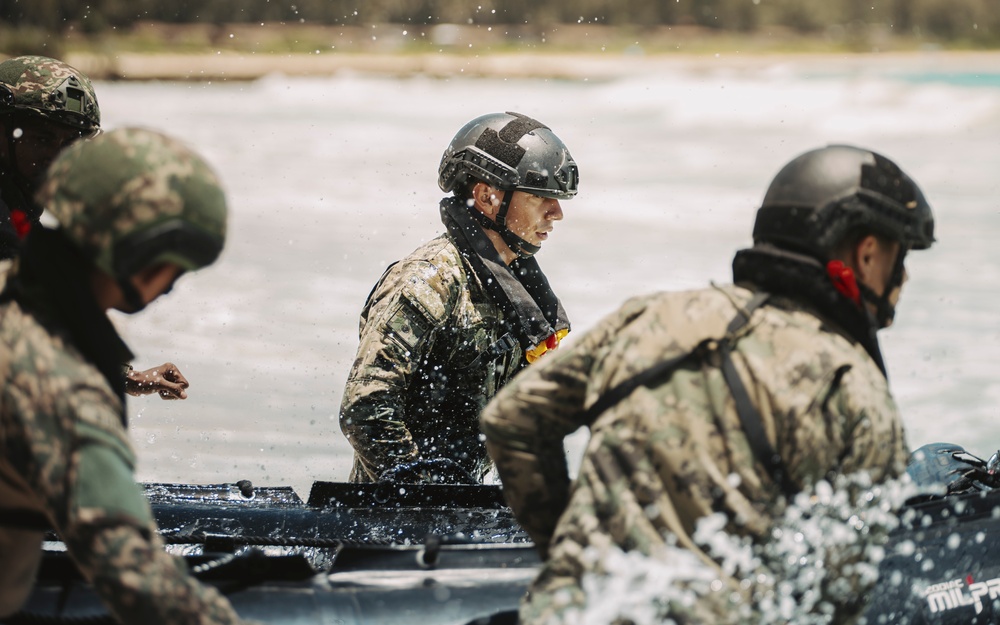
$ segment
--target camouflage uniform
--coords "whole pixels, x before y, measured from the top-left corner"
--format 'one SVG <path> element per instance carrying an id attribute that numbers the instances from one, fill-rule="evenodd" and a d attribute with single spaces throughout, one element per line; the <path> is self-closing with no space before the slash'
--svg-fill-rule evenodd
<path id="1" fill-rule="evenodd" d="M 388 269 L 370 295 L 361 315 L 360 345 L 346 384 L 340 415 L 341 427 L 356 451 L 351 481 L 479 483 L 491 466 L 477 425 L 482 407 L 521 368 L 555 346 L 569 330 L 569 320 L 533 256 L 540 248 L 510 230 L 506 222 L 516 191 L 552 200 L 566 200 L 576 196 L 579 172 L 564 143 L 544 124 L 518 112 L 484 114 L 463 125 L 447 147 L 439 165 L 438 185 L 443 192 L 455 194 L 440 201 L 440 212 L 447 232 Z M 503 193 L 488 217 L 471 194 L 479 183 Z M 486 231 L 496 234 L 513 256 L 504 260 Z"/>
<path id="2" fill-rule="evenodd" d="M 183 562 L 165 553 L 145 497 L 133 477 L 135 456 L 121 421 L 123 407 L 99 372 L 89 364 L 59 332 L 44 326 L 15 302 L 0 306 L 0 384 L 3 388 L 3 400 L 0 406 L 0 509 L 14 500 L 55 527 L 84 575 L 125 623 L 236 623 L 238 619 L 225 599 L 190 576 Z M 36 530 L 25 533 L 34 540 L 30 557 L 38 561 L 43 533 Z M 20 579 L 30 587 L 33 575 Z M 0 536 L 11 530 L 0 526 Z"/>
<path id="3" fill-rule="evenodd" d="M 6 126 L 5 136 L 1 137 L 9 154 L 18 151 L 12 134 L 16 123 L 3 124 L 5 114 L 20 113 L 43 119 L 54 129 L 61 128 L 61 133 L 72 140 L 74 130 L 77 136 L 87 136 L 96 132 L 100 125 L 100 111 L 94 90 L 89 78 L 74 68 L 58 60 L 36 56 L 20 56 L 0 62 L 0 126 Z M 37 181 L 24 179 L 11 163 L 0 162 L 0 258 L 13 258 L 25 233 L 40 218 L 41 210 L 33 201 L 32 195 Z"/>
<path id="4" fill-rule="evenodd" d="M 16 266 L 0 289 L 0 542 L 2 611 L 16 611 L 31 587 L 45 529 L 54 528 L 85 578 L 123 623 L 236 623 L 240 620 L 226 599 L 190 576 L 182 560 L 165 553 L 148 502 L 133 477 L 135 458 L 124 424 L 124 381 L 119 364 L 131 356 L 91 292 L 88 279 L 94 267 L 127 273 L 148 265 L 129 265 L 125 254 L 131 236 L 139 236 L 152 264 L 168 257 L 192 270 L 221 249 L 226 205 L 216 179 L 204 163 L 168 139 L 152 132 L 124 129 L 72 146 L 53 165 L 42 194 L 45 205 L 62 225 L 62 230 L 34 229 Z M 188 232 L 198 228 L 197 212 L 208 221 L 222 219 L 206 230 L 214 240 L 207 256 L 196 250 L 199 236 L 171 230 L 164 246 L 158 236 L 180 221 Z"/>
<path id="5" fill-rule="evenodd" d="M 680 366 L 661 386 L 642 387 L 589 423 L 586 410 L 607 390 L 661 361 L 692 351 L 704 338 L 722 339 L 729 323 L 754 294 L 746 288 L 729 286 L 684 293 L 662 294 L 632 299 L 575 344 L 528 370 L 499 393 L 483 414 L 482 426 L 512 509 L 548 559 L 521 609 L 522 624 L 540 623 L 586 603 L 580 579 L 597 565 L 585 550 L 612 547 L 651 555 L 668 544 L 687 548 L 710 566 L 714 563 L 691 538 L 697 522 L 715 512 L 725 513 L 728 533 L 765 541 L 780 507 L 780 492 L 750 450 L 715 351 L 693 365 Z M 837 473 L 868 471 L 876 482 L 901 473 L 908 455 L 902 425 L 884 376 L 868 352 L 811 307 L 783 297 L 773 297 L 739 333 L 732 359 L 793 482 L 804 485 Z M 588 425 L 593 434 L 571 494 L 561 443 L 563 436 Z M 687 615 L 671 614 L 683 622 L 713 622 L 709 617 Z M 739 583 L 715 567 L 719 577 L 739 589 Z"/>
<path id="6" fill-rule="evenodd" d="M 440 235 L 389 268 L 373 290 L 361 314 L 360 345 L 346 385 L 340 416 L 342 428 L 356 451 L 351 481 L 376 482 L 385 471 L 419 459 L 449 458 L 470 475 L 478 479 L 489 469 L 489 460 L 480 437 L 478 421 L 481 410 L 498 389 L 522 367 L 525 360 L 521 345 L 507 337 L 501 309 L 488 297 L 478 276 L 448 235 Z M 506 349 L 498 358 L 485 355 L 491 346 Z"/>

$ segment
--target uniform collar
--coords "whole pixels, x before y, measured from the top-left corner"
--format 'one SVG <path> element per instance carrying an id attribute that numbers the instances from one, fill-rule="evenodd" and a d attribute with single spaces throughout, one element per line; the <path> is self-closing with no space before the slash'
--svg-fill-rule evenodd
<path id="1" fill-rule="evenodd" d="M 491 299 L 504 312 L 508 324 L 512 326 L 522 347 L 526 352 L 543 342 L 558 331 L 569 329 L 569 321 L 561 303 L 554 293 L 534 257 L 521 258 L 508 265 L 504 263 L 480 225 L 476 223 L 462 200 L 454 197 L 446 197 L 440 203 L 441 217 L 450 237 L 455 243 L 463 257 L 469 262 Z"/>
<path id="2" fill-rule="evenodd" d="M 733 262 L 734 283 L 754 287 L 806 305 L 835 326 L 843 333 L 860 343 L 885 376 L 886 370 L 876 333 L 879 329 L 863 304 L 857 304 L 836 289 L 825 268 L 817 259 L 764 245 L 737 252 Z"/>

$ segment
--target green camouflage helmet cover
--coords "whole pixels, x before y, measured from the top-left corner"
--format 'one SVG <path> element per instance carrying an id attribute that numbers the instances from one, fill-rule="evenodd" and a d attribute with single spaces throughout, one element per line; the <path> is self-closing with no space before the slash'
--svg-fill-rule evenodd
<path id="1" fill-rule="evenodd" d="M 8 109 L 26 111 L 78 129 L 85 133 L 93 133 L 100 128 L 100 111 L 94 89 L 88 77 L 68 64 L 50 58 L 38 56 L 20 56 L 3 61 L 0 65 L 0 110 Z"/>
<path id="2" fill-rule="evenodd" d="M 120 281 L 160 262 L 173 262 L 188 271 L 212 264 L 222 250 L 225 236 L 227 209 L 225 197 L 217 176 L 203 159 L 179 142 L 157 132 L 136 128 L 121 128 L 71 145 L 53 163 L 38 194 L 38 202 L 54 216 L 69 239 L 99 268 Z"/>

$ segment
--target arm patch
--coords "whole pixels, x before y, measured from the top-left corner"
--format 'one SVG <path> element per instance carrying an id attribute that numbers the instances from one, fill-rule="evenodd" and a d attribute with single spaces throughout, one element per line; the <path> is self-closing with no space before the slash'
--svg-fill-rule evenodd
<path id="1" fill-rule="evenodd" d="M 386 324 L 388 337 L 392 339 L 408 352 L 413 352 L 415 348 L 427 334 L 431 326 L 423 314 L 404 297 L 400 302 L 398 308 L 393 313 Z"/>

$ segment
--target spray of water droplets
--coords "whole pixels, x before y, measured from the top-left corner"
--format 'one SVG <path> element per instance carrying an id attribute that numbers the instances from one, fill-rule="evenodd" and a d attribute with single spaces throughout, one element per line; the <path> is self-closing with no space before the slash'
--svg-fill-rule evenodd
<path id="1" fill-rule="evenodd" d="M 863 597 L 875 586 L 889 533 L 898 525 L 897 509 L 915 492 L 908 478 L 873 486 L 865 473 L 837 478 L 833 484 L 822 481 L 798 494 L 775 520 L 769 536 L 763 539 L 740 535 L 722 513 L 701 519 L 692 538 L 712 559 L 717 567 L 668 539 L 668 546 L 649 556 L 616 548 L 588 551 L 592 571 L 580 580 L 588 602 L 582 609 L 568 609 L 558 617 L 559 622 L 589 625 L 617 623 L 644 625 L 694 622 L 823 625 L 842 621 L 863 609 Z"/>

